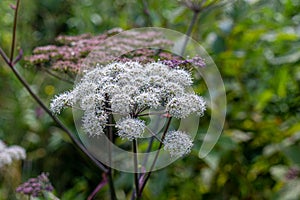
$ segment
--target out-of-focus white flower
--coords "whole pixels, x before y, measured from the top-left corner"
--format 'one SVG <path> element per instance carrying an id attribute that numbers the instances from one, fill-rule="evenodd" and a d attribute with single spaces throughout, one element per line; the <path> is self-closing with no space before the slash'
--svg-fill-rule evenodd
<path id="1" fill-rule="evenodd" d="M 118 132 L 117 133 L 120 137 L 124 139 L 125 138 L 129 140 L 134 140 L 132 139 L 140 138 L 143 134 L 145 127 L 145 122 L 141 120 L 137 119 L 129 118 L 119 120 L 116 124 L 116 128 L 118 128 Z"/>
<path id="2" fill-rule="evenodd" d="M 5 143 L 1 140 L 0 141 L 0 152 L 6 148 L 6 147 Z"/>
<path id="3" fill-rule="evenodd" d="M 25 159 L 26 157 L 26 153 L 25 149 L 19 146 L 15 145 L 13 145 L 6 149 L 6 153 L 10 155 L 13 160 L 18 160 Z"/>
<path id="4" fill-rule="evenodd" d="M 163 141 L 164 145 L 164 149 L 170 153 L 172 157 L 173 156 L 182 156 L 186 154 L 190 153 L 191 149 L 193 145 L 192 141 L 189 135 L 181 131 L 171 131 L 167 132 Z"/>
<path id="5" fill-rule="evenodd" d="M 0 155 L 0 170 L 3 166 L 8 165 L 10 165 L 12 162 L 13 161 L 10 155 L 5 152 L 1 152 Z"/>
<path id="6" fill-rule="evenodd" d="M 15 145 L 8 147 L 6 146 L 2 140 L 0 140 L 0 168 L 1 168 L 6 165 L 10 165 L 13 161 L 14 160 L 21 160 L 26 158 L 26 153 L 25 149 L 19 146 Z"/>

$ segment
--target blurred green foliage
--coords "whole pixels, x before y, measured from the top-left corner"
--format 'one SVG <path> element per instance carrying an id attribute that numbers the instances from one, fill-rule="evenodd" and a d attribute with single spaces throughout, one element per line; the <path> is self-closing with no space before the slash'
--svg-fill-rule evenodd
<path id="1" fill-rule="evenodd" d="M 199 141 L 190 156 L 176 162 L 167 168 L 154 173 L 144 194 L 144 199 L 253 199 L 300 199 L 300 175 L 288 176 L 293 168 L 300 169 L 300 13 L 300 0 L 260 0 L 237 0 L 211 10 L 201 13 L 192 36 L 209 51 L 219 69 L 225 83 L 227 98 L 227 118 L 223 134 L 212 152 L 203 160 L 198 158 Z M 18 144 L 26 148 L 29 156 L 22 166 L 17 163 L 0 172 L 0 199 L 16 199 L 14 189 L 19 183 L 44 171 L 50 172 L 50 178 L 56 189 L 56 194 L 63 199 L 84 200 L 101 180 L 101 172 L 77 151 L 63 132 L 56 128 L 48 116 L 39 108 L 1 60 L 0 65 L 0 138 L 9 144 Z M 114 27 L 128 28 L 149 26 L 149 18 L 145 13 L 142 1 L 105 0 L 101 1 L 91 0 L 22 0 L 18 28 L 18 46 L 23 48 L 25 55 L 29 55 L 35 46 L 54 43 L 54 38 L 60 34 L 74 35 L 88 32 L 93 34 L 97 34 Z M 148 2 L 150 17 L 153 25 L 185 32 L 192 17 L 192 12 L 176 1 L 166 1 L 154 0 Z M 17 67 L 47 104 L 53 95 L 71 87 L 47 76 L 42 72 Z M 7 53 L 10 47 L 13 11 L 9 6 L 15 2 L 10 0 L 1 0 L 0 5 L 0 45 Z M 124 200 L 132 185 L 132 174 L 115 172 L 117 193 Z M 71 113 L 67 110 L 61 117 L 70 128 L 74 130 Z M 107 186 L 97 194 L 97 199 L 106 199 L 108 190 Z M 202 119 L 208 122 L 209 117 Z"/>

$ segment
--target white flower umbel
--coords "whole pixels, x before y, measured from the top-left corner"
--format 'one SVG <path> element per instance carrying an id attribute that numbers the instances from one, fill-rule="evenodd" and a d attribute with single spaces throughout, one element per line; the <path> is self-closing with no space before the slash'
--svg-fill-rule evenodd
<path id="1" fill-rule="evenodd" d="M 119 120 L 116 124 L 116 128 L 118 128 L 118 132 L 117 133 L 120 137 L 124 139 L 125 138 L 131 141 L 131 140 L 136 139 L 142 137 L 145 127 L 145 122 L 141 120 L 132 118 L 126 118 Z"/>
<path id="2" fill-rule="evenodd" d="M 72 106 L 73 104 L 73 96 L 71 92 L 68 92 L 61 94 L 57 96 L 51 101 L 50 105 L 50 109 L 53 113 L 58 114 L 60 114 L 61 110 L 66 107 L 68 106 Z"/>
<path id="3" fill-rule="evenodd" d="M 2 140 L 0 140 L 0 168 L 1 168 L 6 165 L 10 165 L 14 160 L 21 160 L 26 158 L 26 153 L 25 149 L 19 146 L 15 145 L 8 147 L 6 146 Z"/>
<path id="4" fill-rule="evenodd" d="M 121 93 L 113 96 L 111 100 L 111 107 L 112 111 L 118 113 L 126 115 L 127 114 L 132 110 L 132 100 L 130 96 L 127 94 Z"/>
<path id="5" fill-rule="evenodd" d="M 153 108 L 156 108 L 161 105 L 160 104 L 159 99 L 155 93 L 147 92 L 142 92 L 141 94 L 137 95 L 134 99 L 134 100 L 140 108 L 146 107 L 149 106 Z"/>
<path id="6" fill-rule="evenodd" d="M 10 155 L 13 160 L 18 160 L 25 159 L 26 157 L 26 153 L 25 149 L 19 146 L 15 145 L 13 145 L 6 149 L 6 153 Z"/>
<path id="7" fill-rule="evenodd" d="M 83 127 L 84 131 L 90 136 L 94 136 L 101 135 L 104 133 L 104 130 L 103 130 L 107 121 L 107 114 L 103 111 L 99 111 L 99 113 L 98 113 L 94 111 L 86 110 L 82 119 Z"/>
<path id="8" fill-rule="evenodd" d="M 164 149 L 170 153 L 172 157 L 175 156 L 179 156 L 179 157 L 184 155 L 190 153 L 191 149 L 193 145 L 192 141 L 189 135 L 181 131 L 170 131 L 168 132 L 167 132 L 163 141 L 164 145 Z"/>
<path id="9" fill-rule="evenodd" d="M 205 102 L 203 98 L 193 93 L 190 88 L 193 82 L 191 75 L 188 71 L 180 68 L 172 68 L 160 62 L 154 62 L 146 64 L 142 64 L 137 62 L 128 62 L 124 63 L 117 62 L 104 66 L 97 66 L 91 70 L 83 72 L 83 76 L 79 83 L 71 91 L 58 96 L 51 102 L 51 110 L 55 113 L 60 113 L 63 108 L 73 105 L 84 111 L 83 120 L 83 128 L 87 134 L 91 136 L 103 134 L 108 121 L 112 122 L 108 118 L 116 114 L 122 119 L 108 126 L 115 126 L 117 130 L 117 135 L 124 139 L 132 140 L 142 137 L 145 127 L 145 122 L 137 118 L 140 114 L 144 116 L 147 109 L 154 109 L 166 107 L 164 111 L 159 113 L 165 114 L 168 113 L 171 117 L 184 118 L 193 113 L 195 113 L 201 116 L 205 110 Z M 164 142 L 165 148 L 171 151 L 173 155 L 182 155 L 190 150 L 192 143 L 189 137 L 181 132 L 169 132 Z M 180 146 L 184 143 L 184 147 Z"/>
<path id="10" fill-rule="evenodd" d="M 168 77 L 171 82 L 178 83 L 184 87 L 191 86 L 193 82 L 192 79 L 191 74 L 188 72 L 182 69 L 178 69 L 174 70 L 174 72 L 169 74 Z"/>
<path id="11" fill-rule="evenodd" d="M 201 116 L 204 113 L 205 109 L 205 102 L 202 97 L 198 96 L 194 94 L 186 94 L 183 96 L 175 97 L 170 100 L 167 105 L 167 108 L 166 108 L 169 113 L 176 118 L 184 118 L 191 114 L 192 113 L 196 113 Z"/>

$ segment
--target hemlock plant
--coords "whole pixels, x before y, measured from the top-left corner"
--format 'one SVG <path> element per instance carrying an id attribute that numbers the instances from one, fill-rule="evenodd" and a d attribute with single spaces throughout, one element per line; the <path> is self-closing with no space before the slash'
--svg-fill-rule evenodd
<path id="1" fill-rule="evenodd" d="M 179 66 L 171 67 L 161 62 L 151 62 L 146 64 L 142 64 L 138 62 L 116 62 L 103 66 L 97 66 L 91 70 L 86 70 L 83 74 L 82 78 L 79 83 L 75 85 L 74 89 L 61 94 L 55 97 L 52 101 L 50 106 L 53 113 L 59 114 L 64 107 L 73 107 L 78 108 L 84 112 L 82 119 L 82 125 L 85 133 L 92 137 L 104 134 L 106 126 L 115 126 L 117 136 L 130 141 L 141 138 L 147 128 L 144 120 L 140 119 L 141 116 L 150 115 L 157 115 L 178 118 L 178 119 L 185 118 L 193 113 L 202 116 L 205 110 L 206 106 L 204 99 L 193 92 L 190 88 L 193 83 L 191 75 L 188 71 L 183 69 Z M 171 130 L 165 133 L 161 139 L 157 138 L 157 134 L 150 130 L 146 130 L 164 144 L 164 149 L 170 152 L 171 156 L 182 156 L 190 152 L 192 145 L 192 139 L 186 132 Z M 108 118 L 113 115 L 118 115 L 121 117 L 113 124 L 109 124 Z M 161 111 L 151 113 L 152 110 L 158 109 Z"/>

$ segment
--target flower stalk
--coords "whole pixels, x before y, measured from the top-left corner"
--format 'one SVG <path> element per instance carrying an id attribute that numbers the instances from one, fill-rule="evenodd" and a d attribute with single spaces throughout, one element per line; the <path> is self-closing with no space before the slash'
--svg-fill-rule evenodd
<path id="1" fill-rule="evenodd" d="M 138 199 L 140 195 L 139 190 L 139 180 L 138 165 L 137 150 L 137 142 L 135 138 L 132 142 L 133 146 L 134 160 L 134 179 L 136 194 L 136 198 Z"/>
<path id="2" fill-rule="evenodd" d="M 11 49 L 10 61 L 11 63 L 13 62 L 14 54 L 16 39 L 16 33 L 17 25 L 18 13 L 20 2 L 20 0 L 17 0 L 17 3 L 15 7 L 14 19 L 13 26 L 13 30 L 12 34 L 13 34 L 12 38 Z"/>

